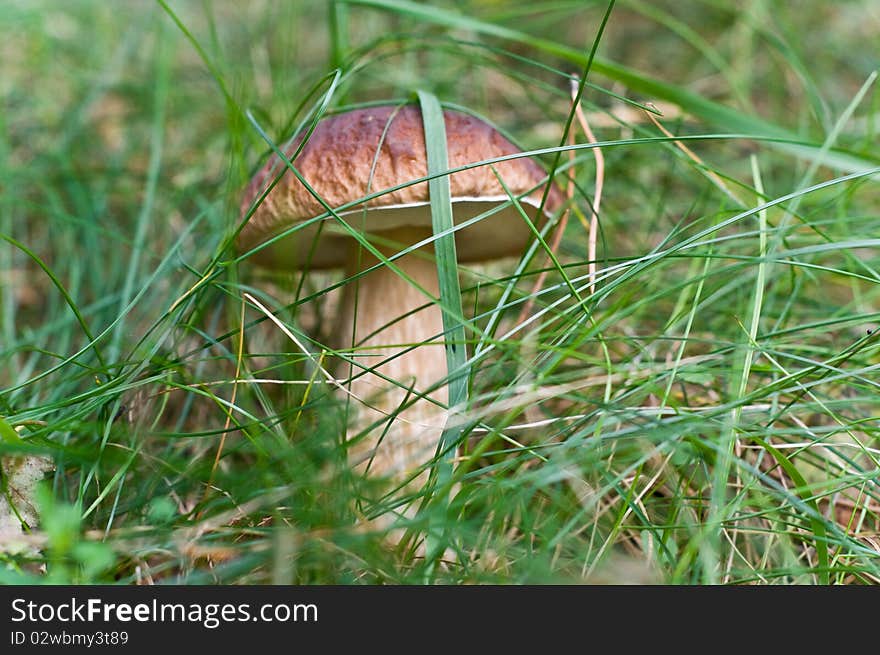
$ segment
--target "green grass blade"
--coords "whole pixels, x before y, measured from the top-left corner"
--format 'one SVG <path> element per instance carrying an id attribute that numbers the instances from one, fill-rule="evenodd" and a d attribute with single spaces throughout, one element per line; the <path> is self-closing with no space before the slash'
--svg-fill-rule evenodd
<path id="1" fill-rule="evenodd" d="M 449 176 L 438 176 L 428 180 L 433 232 L 437 237 L 434 241 L 448 372 L 453 373 L 448 380 L 449 407 L 461 412 L 467 401 L 468 374 L 465 331 L 454 234 L 451 231 L 454 225 Z M 418 95 L 423 119 L 427 156 L 427 171 L 429 176 L 449 169 L 447 152 L 445 123 L 442 108 L 438 99 L 432 94 L 419 90 Z M 455 448 L 464 432 L 464 426 L 458 424 L 443 430 L 439 447 L 440 458 L 437 464 L 437 482 L 441 494 L 445 495 L 451 478 Z"/>
<path id="2" fill-rule="evenodd" d="M 331 43 L 331 63 L 333 67 L 338 69 L 342 67 L 348 55 L 349 49 L 349 31 L 348 8 L 345 4 L 331 0 L 328 9 L 329 14 L 328 18 Z"/>
<path id="3" fill-rule="evenodd" d="M 446 348 L 448 371 L 463 371 L 467 360 L 462 302 L 454 234 L 450 186 L 448 175 L 429 179 L 433 232 L 438 235 L 434 242 L 439 280 L 439 287 L 444 329 L 446 336 Z M 422 110 L 427 151 L 428 174 L 433 175 L 449 169 L 446 148 L 446 135 L 442 109 L 436 97 L 424 91 L 418 91 Z M 461 406 L 467 401 L 467 373 L 463 373 L 449 380 L 449 403 L 451 407 Z"/>
<path id="4" fill-rule="evenodd" d="M 19 446 L 25 443 L 11 425 L 0 415 L 0 441 L 4 442 L 9 445 Z"/>

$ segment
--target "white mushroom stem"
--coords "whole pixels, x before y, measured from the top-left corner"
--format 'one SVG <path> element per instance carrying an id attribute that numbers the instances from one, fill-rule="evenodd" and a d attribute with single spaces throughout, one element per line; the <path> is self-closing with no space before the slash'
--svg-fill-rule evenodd
<path id="1" fill-rule="evenodd" d="M 352 400 L 353 417 L 348 432 L 350 440 L 372 423 L 377 423 L 367 436 L 349 444 L 349 456 L 352 464 L 372 477 L 381 475 L 400 482 L 430 461 L 435 453 L 446 420 L 448 395 L 445 383 L 428 391 L 447 377 L 447 365 L 442 336 L 443 329 L 441 309 L 425 292 L 435 298 L 439 296 L 436 263 L 422 250 L 396 259 L 393 263 L 406 277 L 400 275 L 386 265 L 370 272 L 346 285 L 342 301 L 339 336 L 342 349 L 349 349 L 355 364 L 343 368 L 345 376 L 351 375 L 350 391 L 357 400 Z M 389 240 L 402 244 L 411 244 L 430 235 L 424 228 L 400 228 L 382 235 Z M 378 261 L 366 250 L 355 247 L 347 271 L 348 277 L 373 265 Z M 400 251 L 401 247 L 378 248 L 386 257 Z"/>

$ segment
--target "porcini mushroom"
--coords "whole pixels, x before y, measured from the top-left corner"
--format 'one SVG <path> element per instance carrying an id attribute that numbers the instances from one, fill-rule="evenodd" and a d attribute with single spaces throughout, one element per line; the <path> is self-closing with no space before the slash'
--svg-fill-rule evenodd
<path id="1" fill-rule="evenodd" d="M 356 365 L 371 372 L 352 371 L 350 394 L 366 403 L 349 432 L 352 436 L 383 417 L 393 417 L 391 427 L 380 425 L 350 452 L 354 464 L 369 462 L 370 473 L 398 478 L 431 460 L 445 421 L 447 367 L 438 294 L 437 270 L 430 244 L 397 258 L 393 263 L 402 276 L 386 264 L 355 278 L 344 287 L 335 348 L 354 348 L 352 357 Z M 353 228 L 361 232 L 387 258 L 433 235 L 428 185 L 424 182 L 394 188 L 427 175 L 426 150 L 421 112 L 417 105 L 366 107 L 327 117 L 318 123 L 292 165 L 331 208 L 345 207 L 338 214 Z M 478 262 L 520 253 L 533 233 L 509 199 L 512 193 L 538 224 L 547 175 L 535 160 L 523 157 L 462 170 L 449 176 L 456 225 L 505 203 L 501 210 L 455 233 L 459 262 Z M 350 278 L 378 263 L 333 216 L 326 216 L 253 253 L 252 260 L 266 267 L 285 270 L 343 268 Z M 327 213 L 323 204 L 288 170 L 256 209 L 238 237 L 238 248 L 244 252 L 289 229 Z M 488 123 L 466 113 L 444 110 L 449 169 L 521 152 Z M 245 215 L 284 165 L 275 157 L 255 174 L 243 197 L 242 211 Z M 562 193 L 552 183 L 542 210 L 548 215 L 562 204 Z M 364 196 L 392 188 L 368 201 L 356 205 Z M 300 135 L 287 148 L 290 155 L 302 141 Z"/>

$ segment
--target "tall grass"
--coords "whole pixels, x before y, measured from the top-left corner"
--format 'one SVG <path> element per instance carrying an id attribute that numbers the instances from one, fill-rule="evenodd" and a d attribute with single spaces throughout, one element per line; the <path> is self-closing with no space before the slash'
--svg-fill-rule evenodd
<path id="1" fill-rule="evenodd" d="M 880 17 L 870 1 L 841 3 L 615 2 L 600 38 L 607 2 L 416 2 L 367 0 L 314 3 L 164 2 L 113 4 L 11 2 L 1 10 L 0 151 L 0 446 L 6 514 L 0 527 L 1 582 L 362 583 L 480 582 L 873 583 L 880 579 L 880 404 L 877 400 L 880 214 L 876 35 Z M 411 491 L 359 479 L 347 466 L 344 445 L 346 406 L 321 374 L 339 354 L 329 347 L 343 274 L 274 275 L 260 270 L 231 244 L 242 223 L 240 196 L 251 173 L 296 131 L 309 128 L 323 112 L 374 102 L 415 99 L 416 90 L 484 116 L 541 159 L 563 187 L 573 175 L 572 213 L 558 251 L 548 254 L 552 224 L 517 258 L 482 266 L 460 265 L 448 291 L 464 315 L 456 328 L 467 343 L 465 402 L 446 432 L 460 443 L 445 489 L 454 495 L 400 521 L 408 538 L 389 542 L 385 528 L 364 529 L 360 514 L 399 505 Z M 601 147 L 606 161 L 595 292 L 591 293 L 586 231 L 594 186 L 593 147 Z M 582 104 L 600 143 L 589 144 L 572 117 L 569 80 L 586 72 Z M 417 546 L 442 533 L 439 563 Z M 24 461 L 49 469 L 42 492 Z M 655 104 L 665 135 L 640 107 Z M 575 132 L 576 146 L 566 146 L 566 126 Z"/>

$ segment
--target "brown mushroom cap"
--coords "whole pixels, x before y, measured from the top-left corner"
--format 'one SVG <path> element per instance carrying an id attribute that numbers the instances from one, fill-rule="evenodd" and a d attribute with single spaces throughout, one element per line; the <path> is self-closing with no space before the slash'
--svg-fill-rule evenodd
<path id="1" fill-rule="evenodd" d="M 356 201 L 365 196 L 427 176 L 426 151 L 421 112 L 417 105 L 371 107 L 334 115 L 320 121 L 293 165 L 330 207 L 336 208 Z M 514 195 L 520 196 L 524 208 L 529 207 L 532 220 L 536 219 L 544 189 L 545 171 L 532 159 L 525 157 L 460 171 L 449 176 L 456 225 L 510 199 L 494 170 Z M 308 264 L 311 269 L 344 267 L 349 256 L 352 239 L 332 216 L 325 219 L 320 241 L 311 253 L 318 223 L 296 232 L 253 255 L 255 260 L 266 267 L 293 270 Z M 256 210 L 238 237 L 238 249 L 248 250 L 296 224 L 325 213 L 322 205 L 289 170 Z M 424 227 L 430 235 L 431 223 L 427 182 L 421 182 L 392 191 L 340 213 L 354 227 L 375 234 L 404 227 Z M 510 206 L 456 233 L 457 255 L 461 262 L 483 261 L 520 252 L 532 233 L 516 209 Z M 522 152 L 495 129 L 474 116 L 455 111 L 444 110 L 449 168 L 453 168 Z M 281 169 L 279 159 L 273 158 L 256 173 L 243 196 L 242 216 Z M 544 210 L 549 214 L 560 207 L 564 198 L 558 187 L 552 184 Z M 286 151 L 293 154 L 303 137 L 296 137 Z"/>

